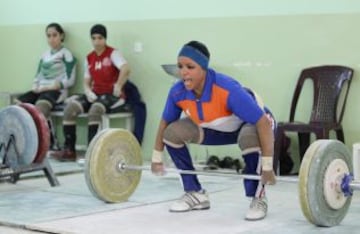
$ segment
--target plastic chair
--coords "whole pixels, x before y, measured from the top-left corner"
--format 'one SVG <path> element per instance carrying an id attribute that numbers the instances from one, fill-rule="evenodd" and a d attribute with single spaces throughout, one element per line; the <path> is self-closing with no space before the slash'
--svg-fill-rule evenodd
<path id="1" fill-rule="evenodd" d="M 289 122 L 279 122 L 277 128 L 275 137 L 274 156 L 274 169 L 277 170 L 278 162 L 282 155 L 280 155 L 284 134 L 286 132 L 297 132 L 299 141 L 300 161 L 310 144 L 310 134 L 314 133 L 317 139 L 329 139 L 329 135 L 332 130 L 336 132 L 336 136 L 338 140 L 345 142 L 342 124 L 341 124 L 346 104 L 348 94 L 354 70 L 348 67 L 334 65 L 332 66 L 322 66 L 307 68 L 302 71 L 298 80 L 291 104 L 290 115 Z M 310 80 L 313 82 L 314 92 L 312 109 L 310 119 L 308 123 L 298 122 L 294 120 L 298 100 L 303 87 L 303 85 L 306 80 Z M 343 96 L 343 101 L 339 102 L 340 96 Z"/>

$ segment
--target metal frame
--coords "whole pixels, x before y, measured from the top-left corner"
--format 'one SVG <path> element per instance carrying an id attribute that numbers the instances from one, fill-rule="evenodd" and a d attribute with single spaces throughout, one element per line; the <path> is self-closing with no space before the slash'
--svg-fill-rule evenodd
<path id="1" fill-rule="evenodd" d="M 33 163 L 29 165 L 18 165 L 17 160 L 20 156 L 16 148 L 15 141 L 16 140 L 12 134 L 7 142 L 2 142 L 0 145 L 0 152 L 3 148 L 4 152 L 4 156 L 2 159 L 0 170 L 0 178 L 5 177 L 9 177 L 9 182 L 16 183 L 19 178 L 21 174 L 32 172 L 40 170 L 43 170 L 51 186 L 59 186 L 60 184 L 55 175 L 52 169 L 50 164 L 46 158 L 40 163 Z M 10 159 L 8 155 L 8 151 L 12 145 L 15 149 L 16 157 L 11 159 Z"/>

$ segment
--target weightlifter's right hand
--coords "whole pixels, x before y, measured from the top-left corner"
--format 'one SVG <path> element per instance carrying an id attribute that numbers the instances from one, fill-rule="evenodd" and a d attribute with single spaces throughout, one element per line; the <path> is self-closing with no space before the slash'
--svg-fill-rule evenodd
<path id="1" fill-rule="evenodd" d="M 153 150 L 152 159 L 151 170 L 154 175 L 161 176 L 165 175 L 165 167 L 163 161 L 163 151 Z"/>

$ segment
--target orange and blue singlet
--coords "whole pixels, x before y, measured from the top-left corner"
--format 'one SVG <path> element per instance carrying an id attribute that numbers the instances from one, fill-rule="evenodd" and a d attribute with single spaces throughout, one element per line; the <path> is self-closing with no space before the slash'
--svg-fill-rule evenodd
<path id="1" fill-rule="evenodd" d="M 247 89 L 234 79 L 226 75 L 219 73 L 209 68 L 207 71 L 205 84 L 202 96 L 197 99 L 192 90 L 187 90 L 182 81 L 177 82 L 170 90 L 163 113 L 162 117 L 168 124 L 180 118 L 182 111 L 195 123 L 202 127 L 224 132 L 232 132 L 237 130 L 244 121 L 255 125 L 264 113 L 264 111 Z"/>

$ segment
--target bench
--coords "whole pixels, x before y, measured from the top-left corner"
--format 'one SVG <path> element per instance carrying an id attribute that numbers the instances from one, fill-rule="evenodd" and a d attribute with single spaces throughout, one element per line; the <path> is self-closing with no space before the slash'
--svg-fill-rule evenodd
<path id="1" fill-rule="evenodd" d="M 99 131 L 103 129 L 111 127 L 110 126 L 110 121 L 113 119 L 123 119 L 125 120 L 125 124 L 124 128 L 130 131 L 132 131 L 133 127 L 133 123 L 132 119 L 133 115 L 131 112 L 120 112 L 116 113 L 110 113 L 102 115 L 102 120 L 98 130 Z M 54 139 L 54 145 L 59 148 L 59 142 L 58 144 L 57 139 L 56 128 L 54 124 L 55 118 L 63 118 L 64 114 L 63 111 L 52 111 L 50 115 L 50 117 L 49 121 L 52 127 L 51 128 L 51 133 Z M 81 145 L 77 144 L 76 146 L 76 150 L 85 150 L 87 149 L 87 145 Z M 83 113 L 79 115 L 78 114 L 78 118 L 88 118 L 88 114 L 87 113 Z"/>
<path id="2" fill-rule="evenodd" d="M 124 128 L 130 131 L 132 130 L 132 118 L 133 114 L 130 112 L 121 112 L 117 113 L 113 113 L 105 114 L 102 116 L 102 120 L 100 126 L 100 130 L 102 129 L 109 128 L 110 126 L 110 120 L 113 119 L 125 119 L 125 126 Z M 63 112 L 61 111 L 52 111 L 50 117 L 51 115 L 51 118 L 62 118 L 63 116 Z M 88 114 L 87 113 L 83 113 L 78 116 L 80 118 L 87 118 L 88 116 Z M 52 120 L 49 121 L 53 121 L 53 119 Z"/>

